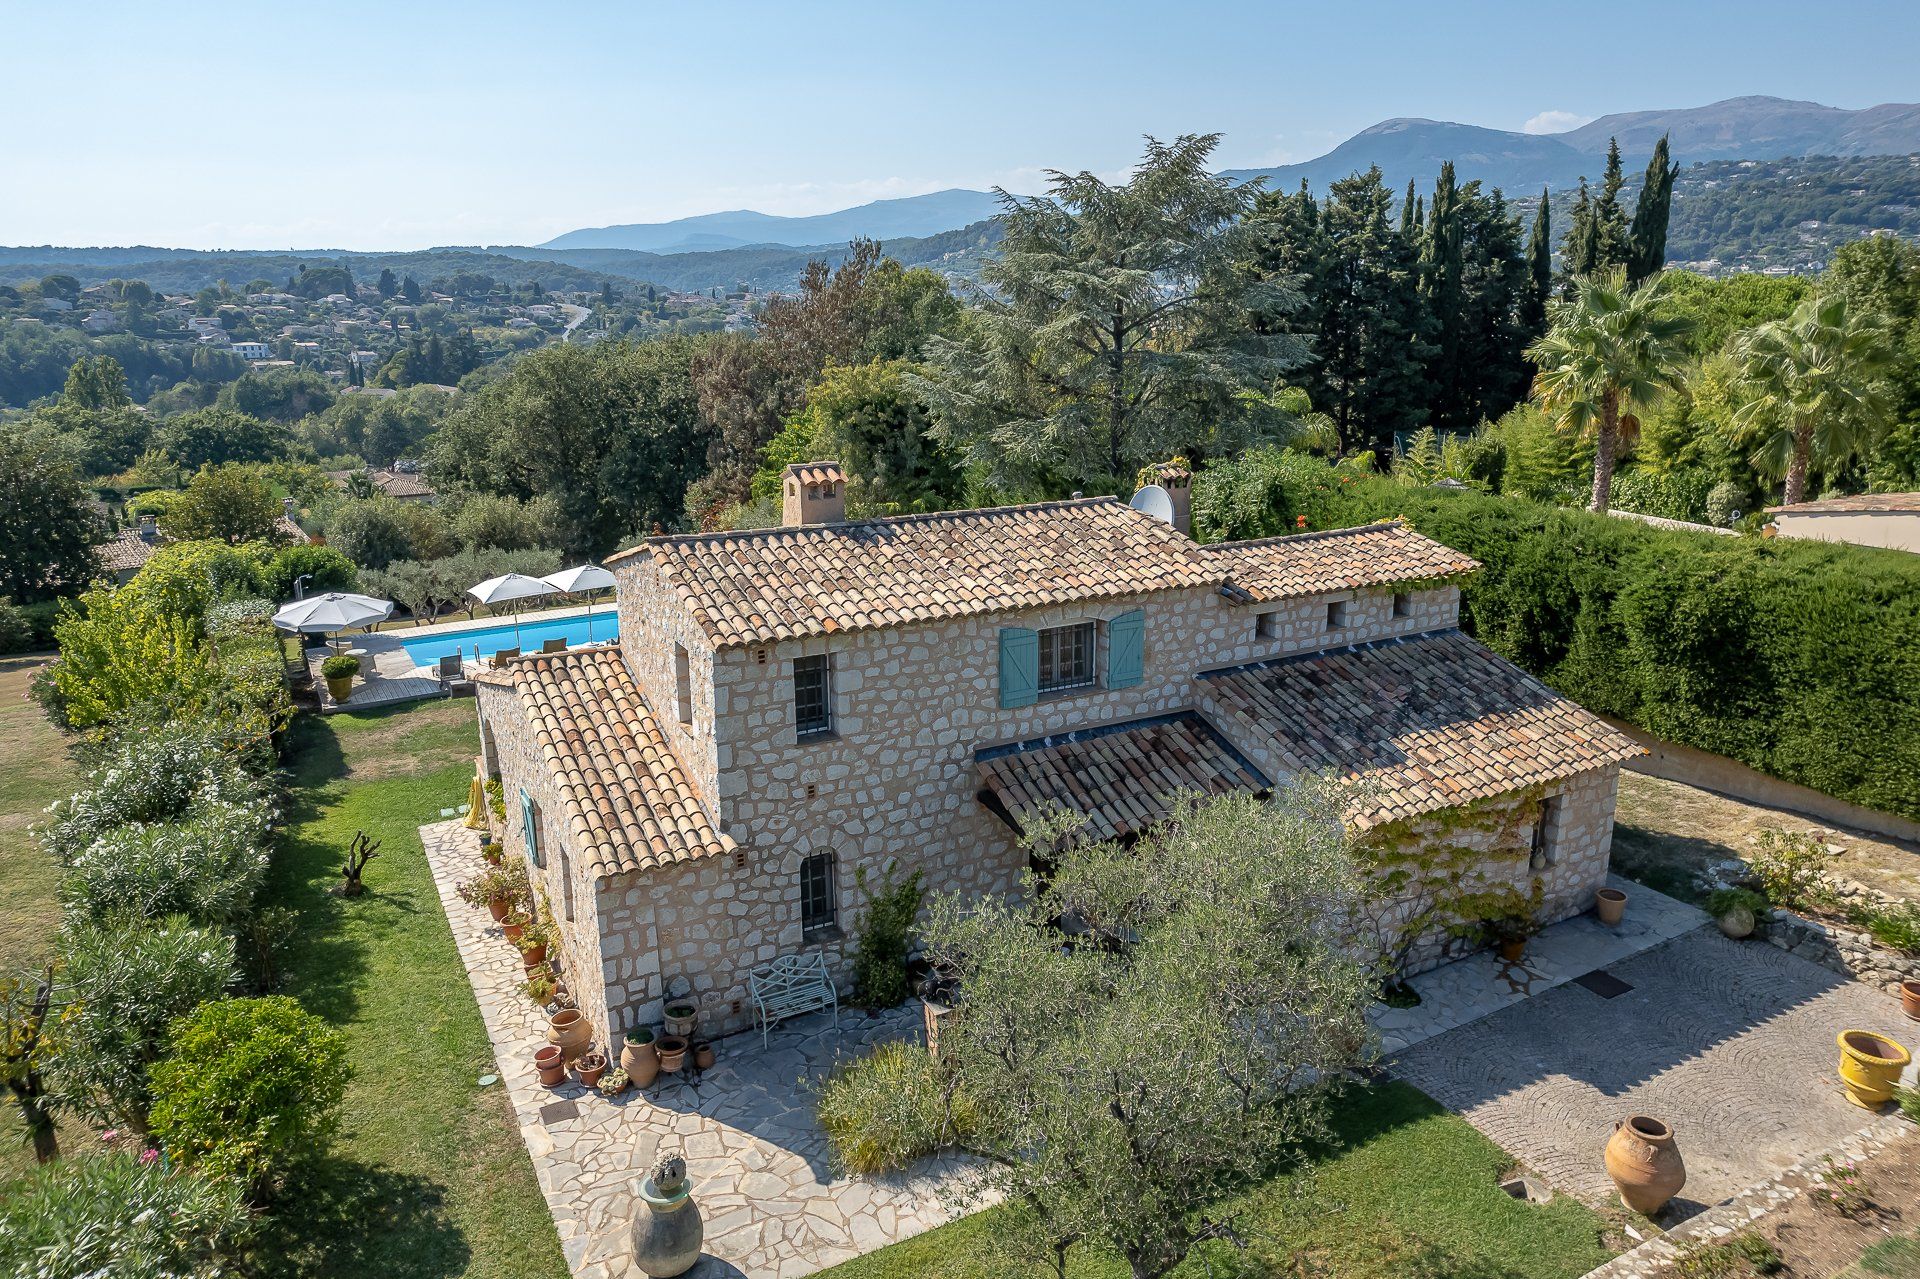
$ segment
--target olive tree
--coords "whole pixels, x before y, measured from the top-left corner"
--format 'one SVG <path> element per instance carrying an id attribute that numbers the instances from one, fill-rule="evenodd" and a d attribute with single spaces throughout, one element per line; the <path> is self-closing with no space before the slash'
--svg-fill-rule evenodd
<path id="1" fill-rule="evenodd" d="M 1345 926 L 1362 894 L 1333 791 L 1304 785 L 1269 803 L 1250 796 L 1180 800 L 1169 819 L 1132 844 L 1062 842 L 1059 827 L 1038 831 L 1049 874 L 1031 877 L 1024 902 L 935 900 L 925 934 L 935 967 L 958 978 L 961 999 L 939 1040 L 953 1097 L 965 1107 L 965 1131 L 948 1139 L 983 1158 L 969 1192 L 1008 1200 L 1023 1249 L 1063 1267 L 1068 1247 L 1077 1243 L 1120 1254 L 1138 1279 L 1166 1274 L 1203 1240 L 1235 1237 L 1236 1223 L 1216 1208 L 1234 1189 L 1299 1161 L 1303 1144 L 1323 1132 L 1327 1091 L 1365 1052 L 1370 981 L 1364 957 L 1351 953 Z"/>

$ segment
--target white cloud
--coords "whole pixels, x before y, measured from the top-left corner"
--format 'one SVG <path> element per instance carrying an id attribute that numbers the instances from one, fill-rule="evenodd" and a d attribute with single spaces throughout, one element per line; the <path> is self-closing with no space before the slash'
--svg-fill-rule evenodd
<path id="1" fill-rule="evenodd" d="M 1534 135 L 1554 134 L 1570 130 L 1590 122 L 1594 117 L 1561 110 L 1547 110 L 1532 116 L 1520 127 L 1523 133 Z"/>

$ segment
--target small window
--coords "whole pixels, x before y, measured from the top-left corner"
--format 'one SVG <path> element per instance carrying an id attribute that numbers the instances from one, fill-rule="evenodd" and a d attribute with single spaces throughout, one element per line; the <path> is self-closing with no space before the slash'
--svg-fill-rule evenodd
<path id="1" fill-rule="evenodd" d="M 1265 612 L 1257 615 L 1255 619 L 1255 640 L 1271 640 L 1279 638 L 1280 620 L 1278 612 Z"/>
<path id="2" fill-rule="evenodd" d="M 1067 626 L 1045 629 L 1038 631 L 1038 690 L 1043 693 L 1090 686 L 1096 682 L 1095 659 L 1096 625 L 1090 621 Z"/>
<path id="3" fill-rule="evenodd" d="M 540 833 L 538 807 L 530 795 L 524 789 L 519 792 L 523 822 L 523 835 L 529 860 L 536 867 L 544 867 L 545 862 Z"/>
<path id="4" fill-rule="evenodd" d="M 1412 612 L 1412 595 L 1407 592 L 1395 592 L 1392 598 L 1392 616 L 1396 619 L 1404 619 L 1410 617 Z"/>
<path id="5" fill-rule="evenodd" d="M 831 659 L 829 654 L 797 658 L 794 663 L 793 690 L 797 734 L 801 739 L 832 732 L 832 694 Z"/>
<path id="6" fill-rule="evenodd" d="M 1549 797 L 1541 800 L 1538 816 L 1532 832 L 1530 855 L 1531 868 L 1540 869 L 1553 863 L 1550 834 L 1554 812 L 1555 800 Z"/>
<path id="7" fill-rule="evenodd" d="M 691 725 L 693 718 L 690 655 L 683 645 L 675 644 L 675 688 L 676 716 L 681 725 Z"/>
<path id="8" fill-rule="evenodd" d="M 802 861 L 800 876 L 801 918 L 803 936 L 810 939 L 831 931 L 837 927 L 837 903 L 835 858 L 829 853 L 813 854 Z"/>
<path id="9" fill-rule="evenodd" d="M 1343 601 L 1336 601 L 1327 603 L 1326 610 L 1326 629 L 1331 630 L 1343 629 L 1348 623 L 1348 604 Z"/>

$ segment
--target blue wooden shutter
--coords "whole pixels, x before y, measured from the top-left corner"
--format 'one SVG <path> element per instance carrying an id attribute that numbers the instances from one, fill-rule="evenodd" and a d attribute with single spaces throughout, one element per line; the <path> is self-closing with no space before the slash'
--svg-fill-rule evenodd
<path id="1" fill-rule="evenodd" d="M 529 858 L 536 867 L 544 867 L 544 859 L 541 847 L 534 802 L 524 789 L 519 791 L 525 839 Z"/>
<path id="2" fill-rule="evenodd" d="M 1006 628 L 1000 631 L 999 665 L 1000 671 L 1000 704 L 1002 708 L 1015 708 L 1034 704 L 1038 699 L 1038 632 L 1032 629 Z"/>
<path id="3" fill-rule="evenodd" d="M 1115 689 L 1132 687 L 1141 683 L 1143 677 L 1144 613 L 1137 609 L 1116 616 L 1107 622 L 1108 659 L 1106 685 Z"/>

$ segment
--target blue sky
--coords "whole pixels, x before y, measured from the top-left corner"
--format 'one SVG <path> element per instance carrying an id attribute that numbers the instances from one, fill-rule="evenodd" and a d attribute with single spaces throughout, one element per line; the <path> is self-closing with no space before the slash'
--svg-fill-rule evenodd
<path id="1" fill-rule="evenodd" d="M 1540 117 L 1564 127 L 1612 111 L 1701 104 L 1739 94 L 1770 94 L 1850 107 L 1920 99 L 1920 4 L 1703 0 L 1595 4 L 1417 3 L 907 3 L 390 4 L 0 3 L 0 48 L 8 91 L 0 120 L 0 243 L 382 248 L 539 241 L 577 226 L 659 220 L 734 207 L 797 215 L 952 186 L 1037 188 L 1047 167 L 1123 173 L 1144 134 L 1223 131 L 1223 168 L 1307 159 L 1382 118 L 1416 115 L 1518 130 Z"/>

